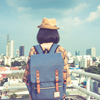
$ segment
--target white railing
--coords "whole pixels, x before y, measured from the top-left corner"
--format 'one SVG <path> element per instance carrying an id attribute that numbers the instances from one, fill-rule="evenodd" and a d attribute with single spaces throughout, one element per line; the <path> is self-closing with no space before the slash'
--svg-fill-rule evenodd
<path id="1" fill-rule="evenodd" d="M 87 94 L 87 100 L 90 100 L 90 96 L 91 96 L 99 100 L 100 100 L 100 95 L 99 95 L 95 93 L 90 91 L 90 80 L 92 79 L 98 81 L 100 81 L 100 75 L 90 73 L 76 70 L 74 70 L 69 73 L 74 73 L 82 75 L 87 76 L 86 89 L 83 88 L 74 84 L 71 85 L 71 87 L 73 87 Z"/>
<path id="2" fill-rule="evenodd" d="M 90 80 L 92 79 L 98 81 L 100 81 L 100 75 L 90 73 L 76 70 L 74 70 L 70 71 L 71 75 L 73 73 L 82 75 L 87 76 L 87 81 L 86 85 L 87 85 L 86 89 L 74 84 L 71 84 L 71 87 L 74 87 L 75 89 L 79 89 L 78 90 L 83 92 L 87 94 L 87 100 L 90 100 L 90 96 L 91 96 L 99 100 L 100 100 L 100 95 L 97 94 L 91 91 L 90 90 Z M 6 90 L 4 89 L 6 89 L 10 90 L 15 89 L 15 90 L 19 88 L 21 89 L 21 87 L 16 87 L 18 88 L 14 87 L 16 88 L 12 87 L 14 88 L 10 87 L 6 87 L 2 89 Z M 22 88 L 25 89 L 26 89 L 26 85 L 25 87 Z M 13 72 L 11 73 L 15 73 L 17 72 Z M 9 74 L 9 73 L 8 72 L 8 74 Z"/>

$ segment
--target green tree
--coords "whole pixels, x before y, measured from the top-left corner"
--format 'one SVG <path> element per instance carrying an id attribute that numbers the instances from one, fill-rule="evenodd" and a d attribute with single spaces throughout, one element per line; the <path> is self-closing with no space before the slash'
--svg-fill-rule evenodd
<path id="1" fill-rule="evenodd" d="M 24 62 L 23 60 L 21 63 L 21 66 L 25 66 L 26 64 L 25 60 Z"/>
<path id="2" fill-rule="evenodd" d="M 8 81 L 8 78 L 3 78 L 2 82 L 1 80 L 0 82 L 0 86 L 3 86 L 4 83 Z"/>
<path id="3" fill-rule="evenodd" d="M 28 98 L 30 96 L 27 94 L 25 95 L 23 95 L 22 98 Z"/>
<path id="4" fill-rule="evenodd" d="M 98 74 L 100 74 L 100 68 L 97 66 L 91 66 L 88 68 L 83 69 L 87 72 Z"/>
<path id="5" fill-rule="evenodd" d="M 10 97 L 11 99 L 15 99 L 17 96 L 14 92 Z"/>
<path id="6" fill-rule="evenodd" d="M 97 60 L 96 57 L 91 58 L 94 60 L 92 61 L 96 61 Z"/>
<path id="7" fill-rule="evenodd" d="M 15 61 L 10 64 L 13 66 L 21 66 L 21 62 L 17 61 Z"/>
<path id="8" fill-rule="evenodd" d="M 5 66 L 9 67 L 9 65 L 7 63 Z"/>
<path id="9" fill-rule="evenodd" d="M 100 70 L 100 64 L 99 62 L 98 67 Z"/>

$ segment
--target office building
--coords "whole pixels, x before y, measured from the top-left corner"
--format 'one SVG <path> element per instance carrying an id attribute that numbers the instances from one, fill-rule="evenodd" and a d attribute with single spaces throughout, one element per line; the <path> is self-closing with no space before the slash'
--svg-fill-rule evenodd
<path id="1" fill-rule="evenodd" d="M 8 65 L 11 66 L 11 57 L 7 56 L 4 56 L 4 65 Z"/>
<path id="2" fill-rule="evenodd" d="M 20 56 L 24 56 L 24 45 L 21 45 L 19 49 L 20 53 Z"/>
<path id="3" fill-rule="evenodd" d="M 92 59 L 90 55 L 83 55 L 80 62 L 80 68 L 87 68 L 91 66 L 92 64 Z"/>
<path id="4" fill-rule="evenodd" d="M 81 54 L 80 56 L 75 56 L 74 61 L 74 65 L 76 68 L 76 66 L 80 67 L 80 62 L 82 58 Z"/>
<path id="5" fill-rule="evenodd" d="M 92 48 L 86 50 L 86 55 L 91 55 L 92 57 L 96 57 L 96 50 L 93 46 Z"/>
<path id="6" fill-rule="evenodd" d="M 10 42 L 10 57 L 13 58 L 14 56 L 14 41 L 12 39 Z"/>
<path id="7" fill-rule="evenodd" d="M 80 55 L 80 51 L 78 50 L 76 51 L 75 52 L 76 57 L 78 55 L 79 56 Z"/>

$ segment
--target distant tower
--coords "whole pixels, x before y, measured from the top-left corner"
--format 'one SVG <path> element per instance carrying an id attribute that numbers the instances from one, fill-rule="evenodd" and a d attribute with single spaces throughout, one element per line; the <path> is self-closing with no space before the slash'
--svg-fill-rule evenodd
<path id="1" fill-rule="evenodd" d="M 7 65 L 11 66 L 11 62 L 10 51 L 10 43 L 9 38 L 9 34 L 7 35 L 7 39 L 6 52 L 6 56 L 4 56 L 4 64 Z"/>
<path id="2" fill-rule="evenodd" d="M 76 51 L 75 52 L 76 57 L 78 55 L 80 55 L 80 51 L 78 50 Z"/>
<path id="3" fill-rule="evenodd" d="M 7 36 L 7 45 L 9 41 L 9 33 Z"/>
<path id="4" fill-rule="evenodd" d="M 6 56 L 9 57 L 13 58 L 14 56 L 14 41 L 13 40 L 9 41 L 9 34 L 7 35 L 7 39 L 6 52 Z"/>
<path id="5" fill-rule="evenodd" d="M 7 40 L 6 51 L 6 56 L 9 56 L 9 48 L 10 50 L 9 43 L 9 33 L 7 36 Z"/>
<path id="6" fill-rule="evenodd" d="M 24 45 L 21 45 L 19 49 L 20 53 L 20 56 L 24 56 Z"/>

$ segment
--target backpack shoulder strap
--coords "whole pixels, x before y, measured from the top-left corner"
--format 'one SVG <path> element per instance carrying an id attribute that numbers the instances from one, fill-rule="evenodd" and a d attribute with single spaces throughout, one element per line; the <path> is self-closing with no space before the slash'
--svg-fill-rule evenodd
<path id="1" fill-rule="evenodd" d="M 39 54 L 43 54 L 43 51 L 40 45 L 35 45 L 34 47 L 38 55 Z"/>
<path id="2" fill-rule="evenodd" d="M 51 46 L 51 50 L 50 48 L 49 53 L 55 53 L 57 48 L 58 48 L 59 45 L 58 44 L 54 44 Z"/>

